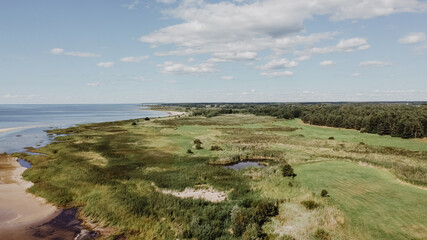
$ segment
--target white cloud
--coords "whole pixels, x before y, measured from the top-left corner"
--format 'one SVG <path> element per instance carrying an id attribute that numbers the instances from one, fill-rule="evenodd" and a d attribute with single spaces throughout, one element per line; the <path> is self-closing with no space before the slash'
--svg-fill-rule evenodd
<path id="1" fill-rule="evenodd" d="M 76 51 L 78 52 L 66 52 L 63 54 L 70 56 L 80 57 L 89 58 L 93 58 L 100 57 L 101 55 L 93 53 L 85 52 L 80 52 Z"/>
<path id="2" fill-rule="evenodd" d="M 173 44 L 176 48 L 168 52 L 157 52 L 156 55 L 185 55 L 209 53 L 217 53 L 219 48 L 222 52 L 236 53 L 243 52 L 259 52 L 266 49 L 272 50 L 276 53 L 284 53 L 294 51 L 296 47 L 310 48 L 314 52 L 328 53 L 337 51 L 346 52 L 366 49 L 370 47 L 364 39 L 358 38 L 343 40 L 338 45 L 327 48 L 315 48 L 314 44 L 322 40 L 332 38 L 339 33 L 319 33 L 306 36 L 297 35 L 304 32 L 304 22 L 318 15 L 327 16 L 332 21 L 365 19 L 405 12 L 419 12 L 427 10 L 427 3 L 415 0 L 365 0 L 361 1 L 347 0 L 302 0 L 298 1 L 290 0 L 262 0 L 242 2 L 238 0 L 231 2 L 222 1 L 216 2 L 197 0 L 182 1 L 178 7 L 163 11 L 166 17 L 177 19 L 180 23 L 159 29 L 147 35 L 141 36 L 139 40 L 150 44 L 154 47 L 166 44 Z M 216 61 L 225 61 L 226 59 L 215 58 Z"/>
<path id="3" fill-rule="evenodd" d="M 93 53 L 86 52 L 74 51 L 66 52 L 64 49 L 60 48 L 54 48 L 50 50 L 50 53 L 56 55 L 62 55 L 62 54 L 70 56 L 79 57 L 92 58 L 96 57 L 100 57 L 101 55 Z"/>
<path id="4" fill-rule="evenodd" d="M 392 64 L 393 63 L 389 62 L 376 61 L 376 60 L 374 61 L 368 61 L 362 62 L 358 65 L 360 66 L 375 67 L 391 66 Z"/>
<path id="5" fill-rule="evenodd" d="M 310 59 L 312 57 L 308 56 L 301 56 L 295 59 L 298 61 L 305 61 Z"/>
<path id="6" fill-rule="evenodd" d="M 177 1 L 175 0 L 156 0 L 156 2 L 167 4 L 175 3 Z"/>
<path id="7" fill-rule="evenodd" d="M 221 79 L 226 80 L 232 80 L 235 78 L 232 76 L 222 76 Z"/>
<path id="8" fill-rule="evenodd" d="M 189 74 L 204 73 L 208 73 L 213 72 L 216 70 L 213 64 L 211 63 L 203 63 L 191 66 L 188 66 L 180 63 L 170 62 L 172 61 L 167 61 L 163 63 L 165 64 L 159 64 L 158 66 L 163 68 L 163 72 L 167 73 L 176 74 Z"/>
<path id="9" fill-rule="evenodd" d="M 414 44 L 426 41 L 427 39 L 426 34 L 423 32 L 413 32 L 415 33 L 411 33 L 406 36 L 399 39 L 398 42 L 404 44 Z"/>
<path id="10" fill-rule="evenodd" d="M 336 65 L 337 64 L 333 61 L 329 60 L 325 60 L 325 61 L 320 62 L 320 65 L 325 67 L 328 66 Z"/>
<path id="11" fill-rule="evenodd" d="M 290 68 L 298 66 L 298 62 L 296 61 L 290 61 L 284 58 L 280 59 L 276 59 L 269 62 L 262 66 L 258 66 L 257 68 L 263 70 L 281 69 L 286 68 Z"/>
<path id="12" fill-rule="evenodd" d="M 123 5 L 125 7 L 129 9 L 130 10 L 132 10 L 136 8 L 136 6 L 140 4 L 140 1 L 138 0 L 134 0 L 132 3 Z"/>
<path id="13" fill-rule="evenodd" d="M 100 86 L 100 82 L 94 82 L 92 83 L 86 83 L 86 86 L 92 87 L 96 87 Z"/>
<path id="14" fill-rule="evenodd" d="M 96 66 L 104 68 L 109 68 L 113 66 L 114 64 L 114 62 L 100 62 L 96 64 L 98 65 Z"/>
<path id="15" fill-rule="evenodd" d="M 6 94 L 2 97 L 5 98 L 17 98 L 20 96 L 18 95 L 14 94 L 16 95 L 12 94 L 8 93 L 9 94 Z"/>
<path id="16" fill-rule="evenodd" d="M 260 73 L 261 76 L 274 77 L 275 77 L 292 76 L 294 73 L 290 71 L 285 71 L 281 72 L 264 72 Z"/>
<path id="17" fill-rule="evenodd" d="M 212 56 L 214 56 L 207 61 L 212 62 L 227 62 L 236 61 L 253 60 L 256 58 L 257 54 L 256 52 L 240 52 L 236 53 L 230 52 L 219 52 L 217 53 L 213 53 Z"/>
<path id="18" fill-rule="evenodd" d="M 359 50 L 365 50 L 370 48 L 370 46 L 365 38 L 351 38 L 349 39 L 343 39 L 338 42 L 335 46 L 322 47 L 322 48 L 315 47 L 303 50 L 304 51 L 296 51 L 296 54 L 300 55 L 304 55 L 323 54 L 327 54 L 335 52 L 353 52 Z"/>
<path id="19" fill-rule="evenodd" d="M 141 62 L 141 61 L 149 59 L 149 56 L 130 56 L 121 58 L 120 57 L 120 61 L 123 62 Z"/>
<path id="20" fill-rule="evenodd" d="M 59 55 L 63 53 L 64 53 L 64 49 L 60 48 L 54 48 L 50 50 L 50 53 L 55 55 Z"/>
<path id="21" fill-rule="evenodd" d="M 354 73 L 353 72 L 352 77 L 359 77 L 360 75 L 360 73 Z"/>

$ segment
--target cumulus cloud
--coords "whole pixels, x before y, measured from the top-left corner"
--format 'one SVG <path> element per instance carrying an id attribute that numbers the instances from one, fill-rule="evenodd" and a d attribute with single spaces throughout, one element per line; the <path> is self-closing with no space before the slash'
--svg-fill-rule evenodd
<path id="1" fill-rule="evenodd" d="M 130 56 L 121 58 L 120 57 L 120 61 L 123 62 L 141 62 L 141 61 L 149 59 L 149 56 Z"/>
<path id="2" fill-rule="evenodd" d="M 360 73 L 354 73 L 353 72 L 352 77 L 359 77 L 360 75 Z"/>
<path id="3" fill-rule="evenodd" d="M 96 64 L 98 65 L 96 66 L 104 68 L 109 68 L 113 66 L 114 64 L 114 62 L 100 62 Z"/>
<path id="4" fill-rule="evenodd" d="M 59 55 L 63 53 L 64 53 L 64 49 L 60 48 L 54 48 L 50 50 L 50 53 L 55 55 Z"/>
<path id="5" fill-rule="evenodd" d="M 294 73 L 290 71 L 284 71 L 280 72 L 264 72 L 260 73 L 261 76 L 274 77 L 275 77 L 292 76 Z"/>
<path id="6" fill-rule="evenodd" d="M 290 68 L 298 66 L 298 62 L 293 60 L 291 61 L 288 60 L 284 58 L 280 59 L 276 59 L 269 62 L 262 66 L 258 66 L 257 68 L 263 70 L 270 70 L 277 69 Z"/>
<path id="7" fill-rule="evenodd" d="M 195 65 L 190 66 L 179 63 L 176 63 L 171 61 L 167 61 L 163 63 L 165 64 L 159 64 L 158 66 L 162 68 L 164 73 L 177 74 L 189 74 L 204 73 L 208 73 L 213 72 L 216 70 L 213 64 L 211 63 L 203 63 Z"/>
<path id="8" fill-rule="evenodd" d="M 156 2 L 167 4 L 175 3 L 177 1 L 175 0 L 156 0 Z"/>
<path id="9" fill-rule="evenodd" d="M 232 80 L 235 78 L 232 76 L 222 76 L 221 79 L 226 80 Z"/>
<path id="10" fill-rule="evenodd" d="M 325 60 L 325 61 L 320 62 L 320 65 L 325 67 L 328 66 L 336 65 L 337 64 L 333 61 L 329 60 Z"/>
<path id="11" fill-rule="evenodd" d="M 100 86 L 100 82 L 94 82 L 92 83 L 86 83 L 86 86 L 92 87 L 96 87 Z"/>
<path id="12" fill-rule="evenodd" d="M 101 55 L 93 53 L 86 52 L 74 51 L 66 52 L 64 49 L 60 48 L 52 48 L 50 51 L 51 54 L 58 55 L 65 55 L 77 57 L 91 58 L 100 57 Z"/>
<path id="13" fill-rule="evenodd" d="M 320 47 L 315 47 L 303 50 L 304 51 L 297 51 L 296 54 L 306 56 L 318 54 L 327 54 L 335 52 L 353 52 L 359 50 L 365 50 L 370 48 L 370 46 L 365 38 L 351 38 L 349 39 L 343 39 L 338 42 L 335 46 L 330 46 L 319 48 Z"/>
<path id="14" fill-rule="evenodd" d="M 240 52 L 236 53 L 230 52 L 220 52 L 216 53 L 213 53 L 212 56 L 214 56 L 207 61 L 212 62 L 227 62 L 236 61 L 249 60 L 253 60 L 256 58 L 257 54 L 256 52 Z"/>
<path id="15" fill-rule="evenodd" d="M 362 62 L 358 65 L 362 66 L 371 67 L 377 67 L 390 66 L 393 64 L 390 62 L 385 62 L 373 60 L 374 61 L 368 61 Z"/>
<path id="16" fill-rule="evenodd" d="M 404 44 L 414 44 L 426 41 L 427 39 L 426 34 L 423 32 L 413 32 L 415 33 L 411 33 L 406 36 L 399 39 L 398 42 Z"/>
<path id="17" fill-rule="evenodd" d="M 328 53 L 337 51 L 346 52 L 366 49 L 370 47 L 366 39 L 358 38 L 343 40 L 335 46 L 328 48 L 314 48 L 313 44 L 325 39 L 329 39 L 337 35 L 337 33 L 319 33 L 306 36 L 297 35 L 303 33 L 305 21 L 319 15 L 327 16 L 332 21 L 339 21 L 347 19 L 365 19 L 405 12 L 419 12 L 427 10 L 427 3 L 416 0 L 365 0 L 361 1 L 347 0 L 333 0 L 329 1 L 311 0 L 302 0 L 298 1 L 288 0 L 229 1 L 211 2 L 200 0 L 187 0 L 180 3 L 178 7 L 162 12 L 168 17 L 177 19 L 180 23 L 161 28 L 139 38 L 140 41 L 152 44 L 152 46 L 159 46 L 165 44 L 172 44 L 177 48 L 168 52 L 158 52 L 157 55 L 184 55 L 210 53 L 209 54 L 217 53 L 219 48 L 224 52 L 236 53 L 243 52 L 257 52 L 268 49 L 278 53 L 290 52 L 297 47 L 309 48 L 314 52 Z M 226 60 L 215 57 L 216 62 Z"/>

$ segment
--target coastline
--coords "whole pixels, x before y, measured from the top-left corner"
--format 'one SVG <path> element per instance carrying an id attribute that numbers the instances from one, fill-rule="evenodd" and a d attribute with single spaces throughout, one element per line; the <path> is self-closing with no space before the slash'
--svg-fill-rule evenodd
<path id="1" fill-rule="evenodd" d="M 65 212 L 70 212 L 70 209 L 62 209 L 48 203 L 42 198 L 33 195 L 25 191 L 34 184 L 23 179 L 22 175 L 26 169 L 19 164 L 16 157 L 12 157 L 6 154 L 0 154 L 0 239 L 32 239 L 37 235 L 41 235 L 40 231 L 45 232 L 46 225 L 58 218 Z M 37 127 L 41 126 L 27 126 L 25 127 L 20 127 L 4 128 L 0 129 L 0 133 L 4 133 L 16 130 Z M 114 230 L 100 227 L 96 227 L 86 220 L 85 224 L 99 232 L 110 231 Z M 169 111 L 164 111 L 169 115 L 164 117 L 181 116 L 186 114 L 185 112 Z M 89 231 L 85 230 L 82 234 L 88 234 Z M 150 111 L 148 108 L 144 111 Z"/>
<path id="2" fill-rule="evenodd" d="M 34 184 L 22 179 L 22 174 L 26 169 L 17 163 L 17 158 L 4 154 L 0 154 L 0 235 L 0 239 L 26 239 L 33 238 L 33 228 L 51 220 L 60 214 L 60 210 L 51 204 L 48 204 L 43 198 L 37 197 L 25 191 L 30 187 Z"/>

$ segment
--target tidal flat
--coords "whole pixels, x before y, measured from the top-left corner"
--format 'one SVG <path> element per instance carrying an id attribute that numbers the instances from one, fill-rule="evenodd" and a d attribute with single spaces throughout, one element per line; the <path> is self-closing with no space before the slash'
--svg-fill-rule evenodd
<path id="1" fill-rule="evenodd" d="M 326 128 L 303 125 L 299 120 L 282 120 L 272 117 L 233 114 L 208 118 L 200 117 L 178 116 L 147 120 L 141 119 L 81 125 L 64 129 L 51 129 L 48 133 L 59 135 L 52 144 L 33 150 L 43 155 L 14 154 L 31 162 L 32 168 L 24 171 L 23 178 L 34 183 L 28 191 L 59 207 L 79 209 L 79 215 L 87 225 L 98 231 L 101 238 L 112 239 L 119 237 L 130 239 L 352 239 L 389 239 L 390 233 L 408 239 L 423 239 L 427 237 L 426 207 L 421 207 L 427 197 L 427 192 L 416 187 L 427 187 L 427 144 L 416 140 L 394 138 L 365 133 L 355 134 L 353 130 Z M 236 163 L 249 159 L 259 159 L 265 167 L 248 167 L 237 170 L 224 168 L 225 164 Z M 294 168 L 296 177 L 284 176 L 282 167 L 289 164 Z M 367 207 L 373 211 L 387 212 L 387 214 L 359 214 L 358 208 Z M 204 193 L 221 194 L 217 202 L 201 197 Z M 398 221 L 404 212 L 416 212 L 409 221 Z M 393 191 L 379 191 L 386 185 L 396 186 Z M 346 192 L 351 192 L 356 200 L 348 201 Z M 328 194 L 322 197 L 321 190 L 327 190 Z M 368 164 L 376 168 L 370 168 L 358 163 Z"/>

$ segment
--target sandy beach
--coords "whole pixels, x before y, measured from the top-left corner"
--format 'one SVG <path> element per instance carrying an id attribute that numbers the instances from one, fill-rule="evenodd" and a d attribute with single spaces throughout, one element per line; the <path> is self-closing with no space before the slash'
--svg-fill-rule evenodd
<path id="1" fill-rule="evenodd" d="M 32 185 L 32 183 L 22 179 L 22 174 L 26 169 L 18 164 L 17 158 L 11 157 L 5 154 L 0 154 L 0 239 L 33 239 L 32 234 L 33 234 L 32 227 L 35 227 L 49 221 L 58 215 L 60 212 L 56 207 L 50 204 L 46 204 L 44 200 L 26 192 L 26 189 Z"/>

